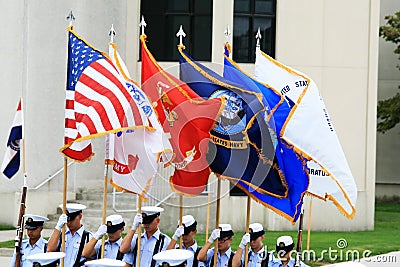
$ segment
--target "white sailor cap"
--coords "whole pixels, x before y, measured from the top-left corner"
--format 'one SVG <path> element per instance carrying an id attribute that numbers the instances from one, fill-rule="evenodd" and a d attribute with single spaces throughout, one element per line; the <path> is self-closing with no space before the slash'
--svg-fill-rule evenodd
<path id="1" fill-rule="evenodd" d="M 122 228 L 125 226 L 125 223 L 121 215 L 120 215 L 114 214 L 116 215 L 110 215 L 106 217 L 107 233 L 113 233 Z"/>
<path id="2" fill-rule="evenodd" d="M 70 221 L 74 220 L 76 216 L 83 212 L 81 211 L 86 209 L 86 206 L 81 204 L 75 203 L 67 203 L 66 206 L 66 213 L 68 217 L 68 219 L 66 220 Z M 58 206 L 62 209 L 63 208 L 63 204 L 61 204 Z"/>
<path id="3" fill-rule="evenodd" d="M 281 236 L 277 238 L 277 244 L 275 245 L 280 246 L 288 246 L 292 244 L 293 244 L 293 240 L 291 236 Z"/>
<path id="4" fill-rule="evenodd" d="M 182 216 L 182 224 L 184 227 L 184 235 L 186 235 L 192 231 L 195 231 L 197 228 L 197 222 L 192 215 L 184 215 L 186 216 Z M 178 224 L 180 224 L 180 220 L 178 220 Z"/>
<path id="5" fill-rule="evenodd" d="M 78 203 L 67 203 L 66 206 L 67 213 L 72 213 L 84 210 L 86 209 L 86 206 Z M 58 206 L 62 209 L 63 208 L 63 204 L 61 204 Z"/>
<path id="6" fill-rule="evenodd" d="M 178 249 L 173 249 L 169 250 L 161 251 L 153 256 L 153 259 L 157 261 L 162 265 L 159 265 L 163 267 L 174 266 L 185 266 L 186 260 L 187 260 L 193 257 L 193 253 L 192 252 L 188 250 Z"/>
<path id="7" fill-rule="evenodd" d="M 250 235 L 250 240 L 254 240 L 261 236 L 265 234 L 265 232 L 263 228 L 262 224 L 258 223 L 253 223 L 249 225 Z"/>
<path id="8" fill-rule="evenodd" d="M 57 266 L 58 260 L 59 260 L 65 256 L 65 252 L 48 252 L 46 253 L 40 253 L 27 256 L 27 260 L 30 261 L 33 265 L 33 267 L 50 267 Z"/>
<path id="9" fill-rule="evenodd" d="M 50 220 L 47 218 L 42 216 L 30 214 L 26 214 L 23 216 L 25 220 L 25 228 L 28 230 L 32 230 L 36 229 L 41 226 L 43 226 L 44 222 Z"/>
<path id="10" fill-rule="evenodd" d="M 276 249 L 276 250 L 278 253 L 278 254 L 283 251 L 284 251 L 283 255 L 293 250 L 294 246 L 294 244 L 293 240 L 291 236 L 281 236 L 277 238 Z"/>
<path id="11" fill-rule="evenodd" d="M 220 239 L 224 239 L 222 238 L 233 236 L 234 234 L 234 233 L 230 224 L 219 224 L 220 234 L 219 240 Z"/>
<path id="12" fill-rule="evenodd" d="M 154 219 L 160 216 L 160 213 L 164 211 L 164 209 L 160 207 L 152 206 L 144 206 L 146 207 L 142 207 L 142 216 L 143 222 L 141 223 L 146 224 L 151 223 Z"/>
<path id="13" fill-rule="evenodd" d="M 125 266 L 125 263 L 123 261 L 112 259 L 106 258 L 102 258 L 104 259 L 100 259 L 89 261 L 88 260 L 85 264 L 85 266 L 100 267 L 120 267 Z"/>

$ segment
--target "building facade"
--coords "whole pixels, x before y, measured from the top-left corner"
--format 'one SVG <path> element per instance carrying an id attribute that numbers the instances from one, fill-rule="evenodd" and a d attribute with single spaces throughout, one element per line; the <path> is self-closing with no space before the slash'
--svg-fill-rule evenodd
<path id="1" fill-rule="evenodd" d="M 222 51 L 225 40 L 224 32 L 229 24 L 232 32 L 228 40 L 233 46 L 233 56 L 248 73 L 254 73 L 254 34 L 260 25 L 263 36 L 261 48 L 285 64 L 308 74 L 317 83 L 329 112 L 358 188 L 357 215 L 349 221 L 331 203 L 313 199 L 312 230 L 373 230 L 374 215 L 376 144 L 376 112 L 378 73 L 378 30 L 380 23 L 380 0 L 335 1 L 305 0 L 300 1 L 280 0 L 241 0 L 185 1 L 117 0 L 57 1 L 43 0 L 7 1 L 1 0 L 4 20 L 8 23 L 2 30 L 0 43 L 2 48 L 1 87 L 2 97 L 0 106 L 2 113 L 0 140 L 6 140 L 18 100 L 21 94 L 24 98 L 26 155 L 26 166 L 28 189 L 27 211 L 44 215 L 54 212 L 56 206 L 62 202 L 63 172 L 64 159 L 58 151 L 63 144 L 67 46 L 66 17 L 72 9 L 76 19 L 73 23 L 75 31 L 98 49 L 107 51 L 109 39 L 108 33 L 112 23 L 116 31 L 115 41 L 134 79 L 140 82 L 139 25 L 142 12 L 146 11 L 147 34 L 149 43 L 155 43 L 154 48 L 148 46 L 160 60 L 161 66 L 178 76 L 177 59 L 174 54 L 178 40 L 175 35 L 181 24 L 187 29 L 184 41 L 191 53 L 220 73 L 223 60 Z M 71 197 L 80 190 L 102 190 L 103 176 L 104 140 L 100 138 L 93 142 L 95 155 L 90 162 L 72 164 L 68 169 L 68 191 Z M 0 223 L 15 224 L 19 206 L 19 192 L 23 183 L 22 169 L 12 180 L 0 179 L 0 202 L 9 208 L 0 217 Z M 244 230 L 246 211 L 246 197 L 229 196 L 229 182 L 223 180 L 221 206 L 235 207 L 235 213 L 230 209 L 221 209 L 221 221 L 230 222 L 235 229 Z M 251 221 L 263 222 L 270 230 L 293 229 L 292 225 L 257 203 L 251 203 Z M 311 198 L 306 195 L 304 208 L 307 212 Z M 204 206 L 193 211 L 201 216 Z M 4 154 L 4 147 L 0 147 L 0 155 Z M 175 225 L 176 218 L 171 218 L 171 224 Z"/>

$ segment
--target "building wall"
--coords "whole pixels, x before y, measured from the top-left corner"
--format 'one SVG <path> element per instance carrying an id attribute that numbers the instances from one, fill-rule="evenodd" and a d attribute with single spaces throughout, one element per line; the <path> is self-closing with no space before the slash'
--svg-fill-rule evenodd
<path id="1" fill-rule="evenodd" d="M 306 0 L 297 1 L 279 0 L 277 13 L 276 58 L 286 64 L 306 73 L 314 79 L 320 90 L 329 111 L 358 187 L 357 216 L 352 220 L 346 220 L 331 203 L 313 200 L 312 229 L 331 230 L 364 230 L 373 228 L 375 168 L 376 104 L 379 8 L 379 0 L 334 1 Z M 0 140 L 6 139 L 18 99 L 21 94 L 25 97 L 26 145 L 26 167 L 28 174 L 28 187 L 33 188 L 63 167 L 64 160 L 58 150 L 63 144 L 67 30 L 68 22 L 64 19 L 72 8 L 75 18 L 74 29 L 95 47 L 107 52 L 109 27 L 113 24 L 117 34 L 115 39 L 133 77 L 140 81 L 140 67 L 138 47 L 140 1 L 81 1 L 55 2 L 50 0 L 14 2 L 1 0 L 1 4 L 9 10 L 4 14 L 9 27 L 2 27 L 2 36 L 9 37 L 0 39 L 2 57 L 6 63 L 1 66 L 1 88 L 3 96 L 0 100 L 2 114 Z M 104 141 L 100 138 L 94 141 L 94 150 L 96 154 L 90 162 L 70 165 L 68 175 L 68 192 L 74 192 L 80 189 L 101 190 L 103 173 Z M 207 64 L 216 69 L 221 68 L 225 26 L 232 25 L 233 0 L 219 0 L 214 2 L 212 64 Z M 221 207 L 235 207 L 235 211 L 225 208 L 221 209 L 220 222 L 230 222 L 236 230 L 244 230 L 246 211 L 246 197 L 231 197 L 227 194 L 228 182 L 224 181 L 222 185 L 225 192 L 221 201 Z M 292 225 L 260 205 L 252 202 L 251 221 L 260 221 L 269 229 L 293 229 Z M 22 171 L 12 181 L 2 178 L 0 182 L 0 191 L 11 195 L 16 200 L 15 194 L 22 186 Z M 55 191 L 62 192 L 62 171 L 58 176 L 39 190 L 45 194 Z M 36 198 L 31 205 L 56 206 L 62 202 L 62 198 L 40 203 Z M 177 75 L 177 62 L 161 64 Z M 5 216 L 16 217 L 15 208 L 8 213 L 0 215 L 0 222 L 7 220 Z M 242 64 L 251 74 L 254 68 L 253 64 Z M 309 208 L 309 197 L 305 198 L 305 209 Z M 0 147 L 0 155 L 4 155 L 4 147 Z"/>
<path id="2" fill-rule="evenodd" d="M 400 127 L 398 124 L 396 127 L 388 131 L 384 134 L 380 133 L 377 134 L 377 150 L 376 173 L 376 196 L 400 196 L 400 166 L 399 162 L 400 156 L 400 140 L 399 136 L 400 132 Z M 398 57 L 398 55 L 394 54 L 395 45 L 380 38 L 379 41 L 379 62 L 378 99 L 381 100 L 389 98 L 396 94 L 400 85 L 400 70 L 395 66 L 400 64 Z M 396 12 L 400 11 L 400 1 L 392 0 L 387 0 L 381 2 L 380 25 L 385 25 L 387 21 L 383 18 L 388 15 L 392 15 Z"/>

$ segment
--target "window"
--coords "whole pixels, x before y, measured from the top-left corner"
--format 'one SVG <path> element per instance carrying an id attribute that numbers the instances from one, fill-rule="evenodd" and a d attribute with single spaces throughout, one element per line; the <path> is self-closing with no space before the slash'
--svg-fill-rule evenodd
<path id="1" fill-rule="evenodd" d="M 141 13 L 144 17 L 147 24 L 145 31 L 148 42 L 148 47 L 155 57 L 157 61 L 175 61 L 179 59 L 177 48 L 180 39 L 175 36 L 181 24 L 187 36 L 184 39 L 184 44 L 187 52 L 197 60 L 211 61 L 212 27 L 212 0 L 141 0 Z"/>
<path id="2" fill-rule="evenodd" d="M 234 0 L 234 16 L 233 49 L 233 58 L 236 62 L 243 63 L 254 63 L 256 41 L 255 36 L 259 27 L 262 37 L 260 43 L 261 49 L 269 55 L 273 57 L 275 56 L 275 31 L 276 9 L 276 0 Z"/>

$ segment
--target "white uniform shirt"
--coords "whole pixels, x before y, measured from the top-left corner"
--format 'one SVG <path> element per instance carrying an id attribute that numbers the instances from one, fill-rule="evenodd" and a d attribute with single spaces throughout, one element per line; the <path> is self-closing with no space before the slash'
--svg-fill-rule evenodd
<path id="1" fill-rule="evenodd" d="M 111 243 L 108 239 L 105 241 L 104 250 L 104 258 L 115 259 L 117 258 L 118 253 L 122 240 L 122 236 L 120 239 L 115 242 Z M 100 249 L 102 244 L 102 240 L 100 238 L 96 244 L 94 248 L 94 249 L 96 252 L 96 258 L 101 258 L 100 257 L 101 254 Z"/>
<path id="2" fill-rule="evenodd" d="M 220 251 L 218 251 L 217 256 L 217 267 L 227 267 L 231 256 L 233 253 L 233 252 L 230 247 L 224 254 L 220 255 Z M 214 248 L 207 250 L 207 255 L 206 266 L 213 266 L 214 262 L 213 261 L 214 252 Z"/>
<path id="3" fill-rule="evenodd" d="M 248 267 L 261 267 L 262 260 L 266 258 L 267 256 L 266 252 L 264 249 L 264 247 L 262 247 L 262 249 L 257 252 L 253 252 L 251 249 L 249 253 L 248 263 Z M 269 255 L 268 261 L 268 265 L 269 267 L 271 263 L 274 259 L 274 257 L 272 253 L 268 253 Z M 244 255 L 245 252 L 243 250 L 242 257 L 242 266 L 244 266 L 244 262 L 245 258 Z"/>
<path id="4" fill-rule="evenodd" d="M 74 265 L 79 249 L 84 229 L 84 228 L 83 224 L 81 227 L 73 236 L 68 228 L 67 229 L 65 237 L 66 238 L 65 245 L 65 249 L 64 266 L 67 267 L 71 267 Z M 93 236 L 89 231 L 89 235 L 88 240 L 90 240 Z M 82 257 L 81 257 L 80 261 L 84 260 L 86 258 Z"/>
<path id="5" fill-rule="evenodd" d="M 150 267 L 151 265 L 153 254 L 155 247 L 156 243 L 159 239 L 161 233 L 159 229 L 149 238 L 147 238 L 147 234 L 143 233 L 141 236 L 141 245 L 140 266 Z M 136 244 L 137 234 L 135 234 L 132 240 L 131 244 L 131 248 L 130 252 L 124 255 L 123 262 L 133 265 L 133 251 L 135 250 Z M 156 252 L 165 251 L 171 240 L 167 235 L 163 234 L 165 236 L 163 244 L 160 243 L 160 249 Z M 155 266 L 159 266 L 157 262 Z"/>
<path id="6" fill-rule="evenodd" d="M 193 245 L 189 247 L 184 247 L 186 246 L 182 245 L 182 249 L 190 251 L 194 254 L 193 255 L 195 254 L 198 247 L 196 240 Z M 186 267 L 193 267 L 193 265 L 194 257 L 192 258 L 187 260 L 187 264 Z M 205 266 L 205 262 L 199 261 L 198 262 L 198 267 L 203 267 Z M 178 247 L 179 249 L 179 246 Z"/>
<path id="7" fill-rule="evenodd" d="M 28 256 L 40 253 L 43 253 L 47 251 L 45 251 L 45 247 L 47 243 L 47 241 L 41 237 L 40 238 L 32 247 L 29 243 L 29 239 L 26 239 L 22 241 L 21 248 L 21 253 L 23 254 L 21 258 L 21 267 L 32 267 L 32 263 L 26 259 L 27 257 Z M 11 267 L 14 267 L 16 258 L 16 254 L 15 251 L 11 262 Z"/>

